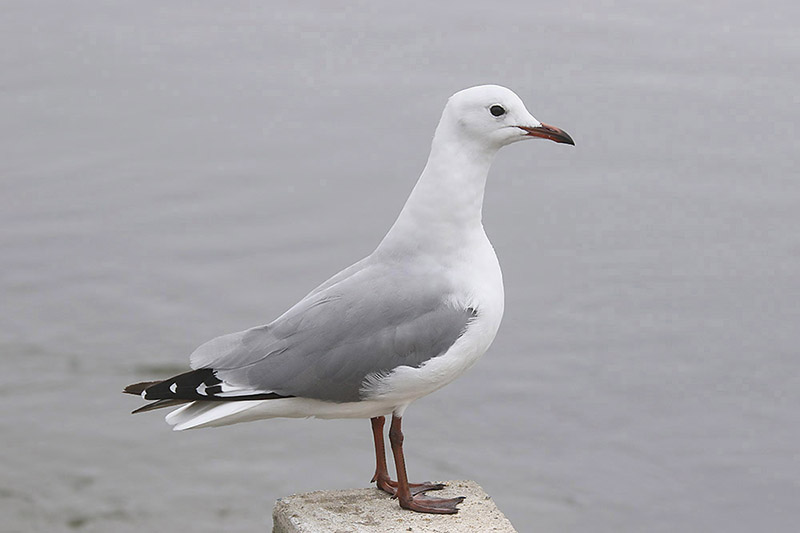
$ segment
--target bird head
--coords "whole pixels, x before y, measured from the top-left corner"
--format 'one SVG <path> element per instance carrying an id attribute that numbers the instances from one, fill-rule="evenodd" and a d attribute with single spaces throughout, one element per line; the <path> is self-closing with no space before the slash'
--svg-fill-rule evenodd
<path id="1" fill-rule="evenodd" d="M 551 140 L 558 143 L 574 145 L 573 139 L 565 132 L 559 128 L 542 123 L 529 112 L 522 101 L 512 90 L 496 85 L 483 85 L 462 90 L 451 96 L 447 103 L 437 132 L 465 140 L 476 141 L 488 147 L 498 149 L 503 146 L 526 139 L 539 138 Z"/>

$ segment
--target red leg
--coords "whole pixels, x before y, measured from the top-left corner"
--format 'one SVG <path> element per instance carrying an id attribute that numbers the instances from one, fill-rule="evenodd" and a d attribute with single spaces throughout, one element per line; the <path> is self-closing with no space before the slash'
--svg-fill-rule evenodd
<path id="1" fill-rule="evenodd" d="M 385 421 L 385 416 L 371 418 L 371 423 L 374 441 L 376 456 L 376 468 L 375 473 L 371 481 L 377 483 L 377 487 L 393 495 L 395 492 L 394 488 L 390 485 L 391 480 L 389 476 L 385 454 L 385 447 L 383 433 L 383 429 Z"/>
<path id="2" fill-rule="evenodd" d="M 390 478 L 386 461 L 383 431 L 385 420 L 384 416 L 371 418 L 371 420 L 376 456 L 376 468 L 375 473 L 371 481 L 376 483 L 378 488 L 396 497 L 397 487 L 397 482 Z M 444 488 L 444 484 L 435 484 L 427 482 L 425 483 L 409 483 L 409 489 L 413 495 L 432 490 L 440 490 Z"/>
<path id="3" fill-rule="evenodd" d="M 412 494 L 408 482 L 403 450 L 403 436 L 401 428 L 402 418 L 394 414 L 390 427 L 389 436 L 398 477 L 396 495 L 402 508 L 424 513 L 443 514 L 454 514 L 458 512 L 456 505 L 464 500 L 464 497 L 446 499 L 429 497 L 423 494 Z"/>

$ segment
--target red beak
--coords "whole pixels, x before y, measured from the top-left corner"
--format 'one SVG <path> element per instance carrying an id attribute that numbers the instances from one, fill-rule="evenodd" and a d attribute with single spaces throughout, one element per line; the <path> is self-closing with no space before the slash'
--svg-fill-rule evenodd
<path id="1" fill-rule="evenodd" d="M 541 123 L 542 124 L 538 127 L 515 126 L 527 132 L 527 136 L 533 136 L 548 139 L 558 143 L 570 144 L 574 146 L 575 144 L 571 136 L 559 128 L 547 124 Z"/>

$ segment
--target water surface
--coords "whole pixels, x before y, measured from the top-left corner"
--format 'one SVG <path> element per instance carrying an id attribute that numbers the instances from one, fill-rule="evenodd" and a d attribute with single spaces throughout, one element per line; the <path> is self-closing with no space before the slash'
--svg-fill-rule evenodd
<path id="1" fill-rule="evenodd" d="M 800 497 L 800 362 L 800 192 L 797 145 L 800 39 L 795 3 L 685 2 L 506 3 L 466 7 L 461 2 L 330 5 L 236 2 L 6 2 L 0 25 L 0 151 L 0 358 L 0 511 L 4 531 L 141 531 L 145 530 L 256 531 L 267 529 L 274 499 L 298 491 L 367 486 L 373 466 L 368 422 L 269 420 L 220 430 L 172 433 L 157 414 L 130 417 L 137 400 L 119 393 L 124 384 L 182 371 L 193 348 L 213 336 L 268 322 L 332 273 L 369 253 L 392 223 L 423 166 L 432 134 L 447 95 L 475 83 L 501 83 L 518 92 L 538 119 L 563 127 L 578 142 L 575 148 L 542 142 L 517 144 L 500 152 L 488 183 L 484 220 L 504 270 L 507 306 L 503 326 L 490 352 L 461 380 L 410 407 L 405 421 L 411 478 L 477 480 L 521 531 L 795 531 Z"/>

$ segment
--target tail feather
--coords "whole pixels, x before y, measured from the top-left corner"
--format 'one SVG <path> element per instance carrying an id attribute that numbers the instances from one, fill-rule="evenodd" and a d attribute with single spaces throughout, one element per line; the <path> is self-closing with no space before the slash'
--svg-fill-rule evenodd
<path id="1" fill-rule="evenodd" d="M 179 431 L 197 428 L 232 424 L 234 416 L 261 404 L 266 400 L 249 400 L 247 401 L 223 402 L 195 402 L 177 409 L 166 416 L 167 423 L 174 426 L 172 430 Z"/>

